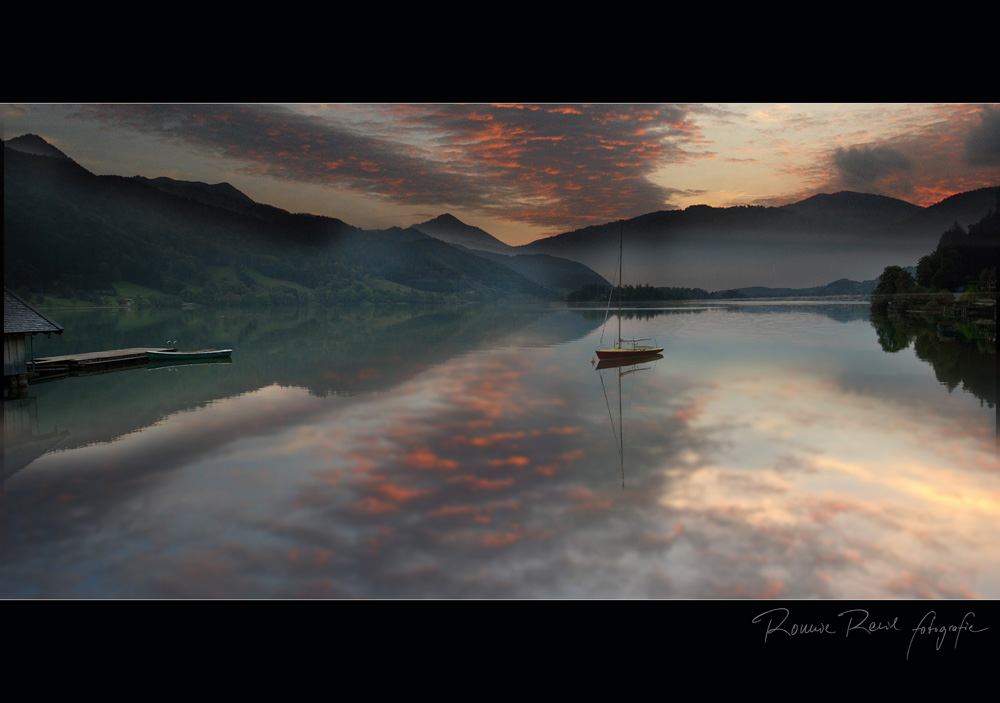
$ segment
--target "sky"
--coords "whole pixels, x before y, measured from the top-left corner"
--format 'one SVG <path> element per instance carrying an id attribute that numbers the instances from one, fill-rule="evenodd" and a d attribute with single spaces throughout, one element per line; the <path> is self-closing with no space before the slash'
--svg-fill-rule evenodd
<path id="1" fill-rule="evenodd" d="M 570 104 L 403 103 L 289 104 L 87 104 L 0 104 L 0 134 L 4 140 L 35 133 L 96 175 L 159 177 L 231 184 L 256 201 L 296 212 L 335 217 L 363 229 L 411 226 L 448 213 L 512 245 L 646 213 L 692 206 L 783 205 L 814 195 L 845 190 L 886 195 L 927 207 L 957 193 L 1000 184 L 1000 103 Z"/>

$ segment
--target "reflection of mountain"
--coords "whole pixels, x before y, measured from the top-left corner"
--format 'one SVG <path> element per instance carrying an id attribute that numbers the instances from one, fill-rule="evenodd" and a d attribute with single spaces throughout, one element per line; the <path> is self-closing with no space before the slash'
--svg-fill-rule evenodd
<path id="1" fill-rule="evenodd" d="M 728 309 L 734 312 L 744 312 L 750 314 L 810 314 L 819 315 L 841 323 L 847 323 L 860 320 L 867 321 L 870 315 L 870 307 L 869 303 L 821 303 L 795 302 L 787 304 L 747 304 L 735 305 Z"/>
<path id="2" fill-rule="evenodd" d="M 833 320 L 845 323 L 858 320 L 869 320 L 870 307 L 867 303 L 809 302 L 796 301 L 788 302 L 763 301 L 758 302 L 693 301 L 673 304 L 669 303 L 652 304 L 648 307 L 634 307 L 624 309 L 622 313 L 623 319 L 647 320 L 664 315 L 685 315 L 701 313 L 714 309 L 724 308 L 730 312 L 752 315 L 757 314 L 796 314 L 809 313 L 828 317 Z M 588 319 L 603 322 L 606 312 L 604 308 L 582 308 L 574 308 L 574 312 Z"/>
<path id="3" fill-rule="evenodd" d="M 54 429 L 50 432 L 42 432 L 38 423 L 36 398 L 17 398 L 4 401 L 3 467 L 0 473 L 0 484 L 24 468 L 39 457 L 64 443 L 68 436 L 68 432 Z"/>
<path id="4" fill-rule="evenodd" d="M 65 430 L 51 432 L 34 436 L 14 439 L 4 438 L 2 482 L 10 478 L 33 462 L 34 460 L 55 449 L 66 444 L 69 433 Z"/>
<path id="5" fill-rule="evenodd" d="M 37 397 L 43 424 L 69 428 L 73 436 L 66 446 L 105 442 L 153 424 L 174 413 L 274 385 L 306 388 L 316 396 L 387 392 L 425 370 L 480 348 L 508 345 L 560 344 L 588 334 L 596 325 L 581 319 L 578 324 L 550 324 L 556 311 L 545 309 L 514 309 L 473 306 L 424 308 L 370 307 L 346 310 L 267 308 L 248 313 L 211 311 L 123 314 L 111 310 L 62 315 L 68 331 L 61 344 L 36 345 L 35 355 L 148 345 L 153 340 L 181 340 L 181 345 L 193 347 L 226 346 L 234 349 L 232 364 L 216 365 L 205 364 L 165 368 L 148 367 L 83 378 L 67 378 L 31 386 L 31 395 Z"/>
<path id="6" fill-rule="evenodd" d="M 948 327 L 948 334 L 942 334 L 936 322 L 916 317 L 890 316 L 873 313 L 871 321 L 876 330 L 880 344 L 886 352 L 895 353 L 908 347 L 911 343 L 918 358 L 931 364 L 937 379 L 951 391 L 960 386 L 991 408 L 995 408 L 997 399 L 996 368 L 995 325 L 988 327 L 973 321 L 964 321 Z"/>
<path id="7" fill-rule="evenodd" d="M 702 313 L 712 308 L 696 304 L 689 305 L 685 304 L 680 304 L 672 307 L 654 308 L 644 308 L 640 307 L 630 308 L 624 308 L 621 313 L 623 321 L 628 320 L 650 320 L 656 317 L 670 315 L 689 315 Z M 608 314 L 607 310 L 603 307 L 585 308 L 573 308 L 572 311 L 589 322 L 593 322 L 599 325 L 603 324 Z M 613 310 L 610 315 L 618 315 L 617 310 Z"/>

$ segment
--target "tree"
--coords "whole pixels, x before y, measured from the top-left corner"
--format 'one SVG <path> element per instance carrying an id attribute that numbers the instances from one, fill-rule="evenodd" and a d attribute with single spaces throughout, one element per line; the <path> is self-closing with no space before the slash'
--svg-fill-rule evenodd
<path id="1" fill-rule="evenodd" d="M 879 277 L 879 281 L 872 295 L 878 296 L 883 295 L 894 295 L 899 292 L 898 287 L 901 285 L 911 290 L 915 284 L 911 274 L 904 269 L 898 266 L 887 266 Z"/>
<path id="2" fill-rule="evenodd" d="M 962 273 L 957 262 L 950 256 L 942 257 L 938 267 L 930 279 L 930 287 L 940 290 L 954 290 L 960 287 L 962 280 Z"/>
<path id="3" fill-rule="evenodd" d="M 898 266 L 887 266 L 879 277 L 879 281 L 872 295 L 871 304 L 872 310 L 877 313 L 885 314 L 891 306 L 894 311 L 902 311 L 922 301 L 917 294 L 923 292 L 917 286 L 910 272 Z"/>
<path id="4" fill-rule="evenodd" d="M 980 221 L 969 226 L 967 233 L 956 223 L 941 236 L 935 251 L 921 258 L 917 267 L 917 281 L 920 286 L 934 289 L 955 291 L 971 283 L 990 279 L 990 271 L 995 272 L 1000 236 L 1000 215 L 996 212 L 990 212 Z"/>

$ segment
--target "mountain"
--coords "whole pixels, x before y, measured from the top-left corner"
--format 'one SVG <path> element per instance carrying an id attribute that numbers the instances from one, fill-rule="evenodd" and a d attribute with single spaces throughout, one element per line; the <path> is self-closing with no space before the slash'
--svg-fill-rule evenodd
<path id="1" fill-rule="evenodd" d="M 268 205 L 257 203 L 229 183 L 209 184 L 201 182 L 180 181 L 165 177 L 149 179 L 136 176 L 136 180 L 146 183 L 164 192 L 192 200 L 203 204 L 221 208 L 237 213 L 252 215 L 261 219 L 271 221 L 288 215 L 287 211 Z"/>
<path id="2" fill-rule="evenodd" d="M 581 264 L 534 256 L 535 270 L 524 276 L 509 256 L 496 260 L 413 229 L 362 230 L 335 218 L 296 214 L 255 202 L 230 184 L 210 184 L 169 179 L 94 175 L 36 136 L 28 135 L 4 143 L 4 285 L 33 292 L 99 292 L 112 295 L 115 284 L 124 281 L 192 302 L 242 301 L 247 302 L 338 302 L 458 299 L 467 300 L 560 299 L 568 289 L 600 278 Z"/>
<path id="3" fill-rule="evenodd" d="M 877 279 L 862 281 L 855 281 L 847 279 L 840 279 L 821 286 L 802 288 L 770 288 L 757 286 L 741 288 L 736 290 L 718 292 L 719 296 L 731 294 L 727 297 L 736 297 L 743 296 L 755 298 L 764 297 L 840 297 L 847 296 L 862 297 L 870 295 L 875 289 L 878 283 Z"/>
<path id="4" fill-rule="evenodd" d="M 518 254 L 517 250 L 479 228 L 465 224 L 450 214 L 444 214 L 432 220 L 413 226 L 413 228 L 435 238 L 468 250 L 480 256 L 501 264 L 517 272 L 545 288 L 569 292 L 587 285 L 601 284 L 610 285 L 608 281 L 588 267 L 575 261 L 546 254 Z"/>
<path id="5" fill-rule="evenodd" d="M 849 192 L 821 195 L 781 207 L 740 206 L 721 209 L 699 204 L 682 210 L 663 211 L 561 234 L 514 248 L 522 253 L 544 253 L 576 261 L 606 275 L 614 271 L 619 255 L 619 233 L 624 240 L 625 283 L 646 283 L 663 287 L 699 287 L 711 290 L 735 289 L 756 286 L 780 288 L 808 288 L 845 278 L 860 281 L 876 279 L 887 265 L 913 266 L 936 246 L 941 234 L 957 222 L 966 228 L 997 207 L 1000 187 L 992 187 L 954 196 L 926 209 L 889 197 Z"/>
<path id="6" fill-rule="evenodd" d="M 468 249 L 507 254 L 511 253 L 511 247 L 505 243 L 497 239 L 480 228 L 465 224 L 450 214 L 446 213 L 434 219 L 413 226 L 413 228 L 448 243 L 462 246 Z"/>
<path id="7" fill-rule="evenodd" d="M 889 265 L 912 266 L 936 248 L 942 234 L 956 223 L 967 228 L 1000 203 L 1000 186 L 959 194 L 926 208 L 888 197 L 848 192 L 819 195 L 781 207 L 744 206 L 725 208 L 698 205 L 580 229 L 513 247 L 449 214 L 405 228 L 363 230 L 335 218 L 292 213 L 253 200 L 232 186 L 158 178 L 96 176 L 35 134 L 4 141 L 4 280 L 8 287 L 35 292 L 110 291 L 116 282 L 127 281 L 188 301 L 302 301 L 337 302 L 457 299 L 467 300 L 560 299 L 569 291 L 613 280 L 619 257 L 619 236 L 623 237 L 625 284 L 724 291 L 756 287 L 774 289 L 820 289 L 830 281 L 872 281 Z"/>
<path id="8" fill-rule="evenodd" d="M 5 141 L 4 146 L 24 153 L 55 158 L 66 159 L 64 160 L 71 161 L 64 153 L 37 135 L 31 134 L 25 135 Z"/>
<path id="9" fill-rule="evenodd" d="M 924 232 L 944 232 L 956 224 L 966 229 L 980 221 L 987 212 L 1000 210 L 1000 187 L 983 188 L 954 195 L 916 213 L 909 218 L 895 225 L 892 229 L 900 231 L 914 229 Z"/>
<path id="10" fill-rule="evenodd" d="M 820 194 L 792 204 L 781 207 L 781 211 L 791 213 L 811 222 L 812 226 L 832 231 L 841 230 L 846 227 L 869 229 L 874 225 L 883 227 L 894 225 L 921 212 L 923 208 L 891 197 L 843 191 L 835 194 Z"/>

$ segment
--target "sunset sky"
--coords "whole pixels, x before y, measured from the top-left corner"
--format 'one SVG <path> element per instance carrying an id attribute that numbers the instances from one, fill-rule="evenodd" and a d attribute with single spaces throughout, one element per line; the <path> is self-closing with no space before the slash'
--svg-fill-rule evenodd
<path id="1" fill-rule="evenodd" d="M 172 177 L 211 183 L 228 182 L 255 200 L 289 210 L 335 217 L 365 229 L 415 225 L 447 212 L 513 245 L 622 218 L 698 204 L 715 206 L 788 204 L 817 193 L 846 190 L 883 194 L 926 207 L 958 192 L 1000 184 L 1000 104 L 885 103 L 881 104 L 457 104 L 53 104 L 0 104 L 0 132 L 5 140 L 33 132 L 97 175 Z"/>

